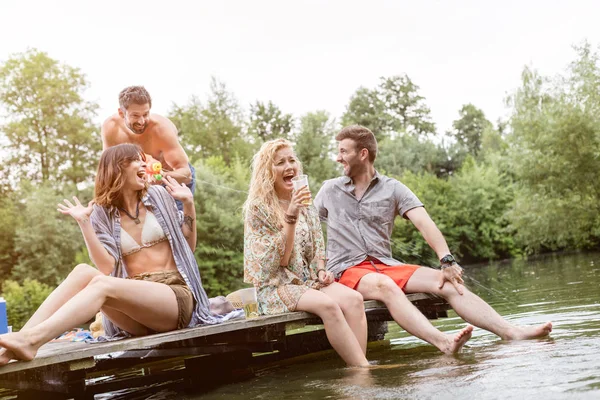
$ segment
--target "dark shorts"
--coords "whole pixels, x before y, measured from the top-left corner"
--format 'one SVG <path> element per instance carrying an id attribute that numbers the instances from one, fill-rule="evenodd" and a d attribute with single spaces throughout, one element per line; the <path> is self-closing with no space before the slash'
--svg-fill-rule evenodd
<path id="1" fill-rule="evenodd" d="M 406 264 L 390 266 L 380 263 L 366 260 L 361 263 L 345 270 L 339 280 L 339 282 L 353 289 L 356 289 L 361 279 L 366 275 L 370 273 L 380 273 L 389 277 L 397 284 L 399 288 L 403 290 L 413 273 L 422 266 Z"/>
<path id="2" fill-rule="evenodd" d="M 166 284 L 172 289 L 176 297 L 178 308 L 178 318 L 177 329 L 186 328 L 190 323 L 195 306 L 195 300 L 191 291 L 183 279 L 178 271 L 160 271 L 158 272 L 153 272 L 137 274 L 128 278 L 128 279 L 148 281 Z"/>

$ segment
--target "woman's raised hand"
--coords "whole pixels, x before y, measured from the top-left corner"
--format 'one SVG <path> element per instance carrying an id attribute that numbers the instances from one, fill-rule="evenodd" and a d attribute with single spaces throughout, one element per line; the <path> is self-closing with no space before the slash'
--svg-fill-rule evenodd
<path id="1" fill-rule="evenodd" d="M 64 204 L 59 202 L 57 210 L 63 214 L 72 216 L 75 220 L 79 223 L 87 221 L 93 210 L 92 201 L 90 201 L 86 207 L 82 205 L 76 196 L 73 196 L 73 200 L 75 204 L 66 199 L 63 200 Z"/>
<path id="2" fill-rule="evenodd" d="M 191 191 L 185 184 L 177 182 L 172 176 L 167 176 L 160 182 L 164 183 L 167 190 L 173 198 L 182 202 L 193 201 L 193 195 Z"/>
<path id="3" fill-rule="evenodd" d="M 294 216 L 298 216 L 300 208 L 303 208 L 308 206 L 309 201 L 311 197 L 311 193 L 307 186 L 304 186 L 299 189 L 293 191 L 290 203 L 288 207 L 287 214 Z"/>

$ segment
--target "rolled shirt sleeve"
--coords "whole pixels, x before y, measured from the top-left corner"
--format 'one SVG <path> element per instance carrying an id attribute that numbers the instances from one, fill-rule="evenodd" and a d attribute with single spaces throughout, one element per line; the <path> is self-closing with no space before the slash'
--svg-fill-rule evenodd
<path id="1" fill-rule="evenodd" d="M 398 181 L 394 180 L 393 182 L 394 186 L 394 197 L 397 203 L 397 210 L 398 214 L 404 218 L 406 213 L 412 209 L 425 206 L 418 198 L 407 186 Z"/>

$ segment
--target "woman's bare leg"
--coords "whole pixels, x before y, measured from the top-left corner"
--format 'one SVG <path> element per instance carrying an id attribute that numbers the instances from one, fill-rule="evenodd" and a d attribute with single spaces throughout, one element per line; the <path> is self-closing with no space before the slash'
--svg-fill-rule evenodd
<path id="1" fill-rule="evenodd" d="M 363 351 L 363 354 L 366 354 L 367 340 L 367 322 L 364 307 L 363 296 L 358 292 L 336 282 L 335 282 L 321 289 L 321 291 L 329 296 L 338 304 L 342 311 L 349 326 L 352 330 Z"/>
<path id="2" fill-rule="evenodd" d="M 102 313 L 115 325 L 124 330 L 132 335 L 137 336 L 143 336 L 152 333 L 150 329 L 135 320 L 124 313 L 108 306 L 104 305 L 101 309 Z"/>
<path id="3" fill-rule="evenodd" d="M 33 327 L 46 320 L 68 301 L 87 286 L 95 276 L 102 275 L 102 273 L 92 266 L 85 264 L 79 264 L 73 270 L 55 290 L 49 295 L 23 327 L 22 329 L 27 329 Z"/>
<path id="4" fill-rule="evenodd" d="M 323 321 L 327 337 L 330 343 L 344 361 L 350 366 L 369 366 L 368 362 L 357 339 L 348 324 L 341 309 L 331 297 L 324 293 L 313 289 L 310 289 L 302 295 L 297 304 L 297 310 L 310 312 L 319 316 Z"/>
<path id="5" fill-rule="evenodd" d="M 92 266 L 85 264 L 78 264 L 61 284 L 51 293 L 25 325 L 22 329 L 27 329 L 35 326 L 48 318 L 74 296 L 86 287 L 95 276 L 104 275 Z M 143 335 L 148 334 L 149 329 L 121 312 L 104 305 L 101 310 L 112 321 L 120 327 L 130 333 L 136 335 Z"/>
<path id="6" fill-rule="evenodd" d="M 175 295 L 171 288 L 163 284 L 152 282 L 120 279 L 97 274 L 86 287 L 69 300 L 49 318 L 35 326 L 21 331 L 0 336 L 0 346 L 12 352 L 16 359 L 27 360 L 33 359 L 41 346 L 64 331 L 89 320 L 105 305 L 126 315 L 143 325 L 153 330 L 161 332 L 175 329 L 177 325 L 178 313 L 178 307 Z"/>
<path id="7" fill-rule="evenodd" d="M 102 274 L 95 268 L 86 264 L 78 264 L 65 279 L 44 301 L 29 320 L 25 324 L 22 329 L 27 329 L 35 326 L 44 321 L 48 318 L 70 299 L 89 284 L 93 277 Z M 0 365 L 3 365 L 15 358 L 12 352 L 4 348 L 0 348 Z"/>

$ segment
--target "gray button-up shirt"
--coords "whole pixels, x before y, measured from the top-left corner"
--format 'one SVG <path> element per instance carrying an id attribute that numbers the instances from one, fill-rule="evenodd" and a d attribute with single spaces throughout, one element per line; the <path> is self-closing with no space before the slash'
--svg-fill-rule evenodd
<path id="1" fill-rule="evenodd" d="M 396 215 L 404 216 L 405 212 L 424 205 L 410 189 L 400 182 L 376 172 L 368 188 L 360 200 L 355 197 L 355 186 L 351 179 L 345 176 L 325 181 L 314 200 L 314 204 L 318 211 L 321 221 L 327 222 L 327 269 L 333 272 L 337 278 L 347 269 L 360 263 L 370 256 L 375 258 L 387 265 L 399 265 L 403 263 L 392 258 L 391 245 L 390 241 Z"/>

